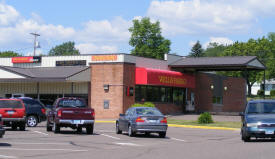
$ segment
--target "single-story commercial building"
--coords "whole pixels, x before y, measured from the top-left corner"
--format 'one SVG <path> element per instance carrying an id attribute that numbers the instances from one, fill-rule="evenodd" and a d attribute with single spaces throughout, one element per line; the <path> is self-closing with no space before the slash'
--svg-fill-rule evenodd
<path id="1" fill-rule="evenodd" d="M 87 99 L 88 104 L 95 109 L 97 118 L 114 118 L 124 111 L 134 103 L 142 103 L 148 101 L 152 102 L 165 114 L 188 112 L 201 112 L 205 111 L 216 112 L 239 112 L 244 109 L 246 101 L 246 80 L 242 78 L 237 78 L 220 76 L 212 72 L 215 71 L 237 71 L 264 70 L 265 66 L 254 56 L 229 57 L 212 57 L 192 58 L 166 54 L 164 60 L 160 60 L 135 56 L 127 54 L 93 54 L 89 55 L 63 56 L 38 56 L 22 57 L 0 58 L 0 96 L 5 97 L 9 97 L 26 96 L 38 99 L 47 104 L 51 104 L 56 98 L 73 96 Z"/>

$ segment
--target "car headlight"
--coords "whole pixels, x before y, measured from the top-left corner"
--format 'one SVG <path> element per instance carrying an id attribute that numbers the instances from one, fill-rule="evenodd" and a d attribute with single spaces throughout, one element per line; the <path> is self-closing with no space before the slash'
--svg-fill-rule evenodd
<path id="1" fill-rule="evenodd" d="M 256 127 L 262 123 L 247 123 L 247 125 L 246 123 L 247 127 Z"/>

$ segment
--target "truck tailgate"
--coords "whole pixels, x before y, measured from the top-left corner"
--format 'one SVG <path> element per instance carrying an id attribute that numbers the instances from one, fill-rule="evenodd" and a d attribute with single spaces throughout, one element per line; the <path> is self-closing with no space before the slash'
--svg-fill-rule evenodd
<path id="1" fill-rule="evenodd" d="M 94 115 L 94 110 L 90 108 L 60 108 L 62 109 L 57 110 L 61 112 L 61 117 L 59 118 L 64 119 L 74 119 L 89 120 L 93 120 L 94 118 L 93 113 Z"/>

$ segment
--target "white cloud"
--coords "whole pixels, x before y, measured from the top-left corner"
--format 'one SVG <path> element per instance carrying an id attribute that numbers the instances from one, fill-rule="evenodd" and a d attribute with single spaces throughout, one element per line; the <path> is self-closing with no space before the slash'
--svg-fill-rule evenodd
<path id="1" fill-rule="evenodd" d="M 118 50 L 116 46 L 102 45 L 97 45 L 90 43 L 85 43 L 81 44 L 77 44 L 76 46 L 77 50 L 78 48 L 81 54 L 85 54 L 102 53 L 117 53 Z"/>
<path id="2" fill-rule="evenodd" d="M 0 25 L 2 26 L 9 25 L 15 22 L 19 17 L 19 13 L 11 6 L 7 5 L 4 3 L 0 3 Z"/>
<path id="3" fill-rule="evenodd" d="M 206 49 L 210 43 L 216 43 L 220 45 L 228 45 L 233 44 L 233 41 L 225 37 L 210 37 L 210 40 L 207 42 L 203 44 L 203 48 Z"/>
<path id="4" fill-rule="evenodd" d="M 250 0 L 237 1 L 237 0 L 191 0 L 187 1 L 152 1 L 148 10 L 147 15 L 155 19 L 160 20 L 164 33 L 169 35 L 186 34 L 198 34 L 202 35 L 221 34 L 229 34 L 233 33 L 236 34 L 247 32 L 257 21 L 259 16 L 275 16 L 274 8 L 275 10 L 275 1 Z"/>

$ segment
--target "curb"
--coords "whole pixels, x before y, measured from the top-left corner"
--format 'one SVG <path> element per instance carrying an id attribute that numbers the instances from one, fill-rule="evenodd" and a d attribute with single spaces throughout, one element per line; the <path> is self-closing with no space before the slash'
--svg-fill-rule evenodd
<path id="1" fill-rule="evenodd" d="M 176 127 L 191 128 L 203 129 L 218 130 L 226 130 L 237 131 L 241 130 L 238 128 L 233 128 L 221 127 L 217 127 L 203 126 L 187 125 L 170 124 L 167 125 L 170 127 Z M 110 121 L 96 120 L 95 123 L 114 123 L 117 121 Z"/>

